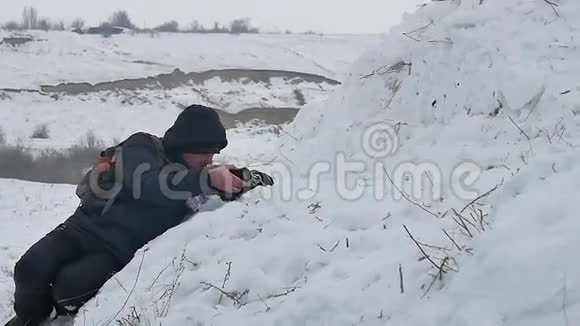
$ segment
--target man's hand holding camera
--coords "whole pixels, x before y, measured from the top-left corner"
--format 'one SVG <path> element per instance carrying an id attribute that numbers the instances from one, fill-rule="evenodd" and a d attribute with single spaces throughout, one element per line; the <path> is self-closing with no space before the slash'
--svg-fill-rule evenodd
<path id="1" fill-rule="evenodd" d="M 209 169 L 209 186 L 215 190 L 222 200 L 227 201 L 232 201 L 237 199 L 247 192 L 259 186 L 272 186 L 274 182 L 273 178 L 267 174 L 262 172 L 245 168 L 240 169 L 233 165 L 223 165 Z"/>

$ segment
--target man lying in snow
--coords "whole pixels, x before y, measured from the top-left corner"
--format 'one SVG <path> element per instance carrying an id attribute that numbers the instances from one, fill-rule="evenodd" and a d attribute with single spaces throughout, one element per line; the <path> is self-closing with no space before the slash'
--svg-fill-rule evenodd
<path id="1" fill-rule="evenodd" d="M 148 242 L 181 223 L 185 218 L 198 211 L 209 195 L 218 195 L 224 200 L 234 200 L 247 191 L 258 186 L 273 185 L 272 178 L 260 172 L 244 169 L 238 170 L 233 165 L 211 166 L 214 154 L 227 146 L 225 130 L 216 112 L 210 108 L 194 105 L 184 110 L 162 139 L 145 133 L 136 133 L 117 146 L 106 150 L 100 155 L 106 157 L 87 174 L 76 190 L 81 202 L 74 214 L 29 249 L 16 264 L 14 273 L 15 287 L 14 309 L 17 315 L 5 325 L 34 326 L 49 318 L 54 309 L 58 315 L 75 315 L 81 306 L 95 296 L 104 283 L 131 261 L 136 251 Z"/>

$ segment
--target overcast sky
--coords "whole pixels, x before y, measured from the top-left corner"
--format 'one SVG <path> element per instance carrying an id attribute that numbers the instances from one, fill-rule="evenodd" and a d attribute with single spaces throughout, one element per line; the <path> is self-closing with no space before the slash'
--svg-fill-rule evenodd
<path id="1" fill-rule="evenodd" d="M 153 27 L 163 22 L 174 19 L 184 26 L 196 19 L 206 26 L 213 25 L 214 20 L 224 23 L 240 17 L 251 17 L 253 25 L 270 30 L 290 30 L 299 32 L 313 30 L 328 33 L 379 33 L 387 31 L 390 26 L 399 22 L 403 12 L 414 10 L 422 0 L 250 0 L 83 0 L 1 0 L 0 21 L 19 20 L 24 6 L 32 6 L 38 9 L 39 15 L 59 20 L 64 20 L 67 24 L 76 17 L 82 17 L 90 24 L 97 24 L 107 19 L 114 10 L 127 9 L 135 25 L 147 27 Z"/>

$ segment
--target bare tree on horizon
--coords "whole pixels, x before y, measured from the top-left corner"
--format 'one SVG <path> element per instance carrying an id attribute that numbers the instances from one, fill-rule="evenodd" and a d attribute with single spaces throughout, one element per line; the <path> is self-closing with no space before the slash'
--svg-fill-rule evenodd
<path id="1" fill-rule="evenodd" d="M 22 28 L 27 29 L 36 29 L 39 27 L 38 24 L 38 13 L 36 9 L 32 7 L 25 7 L 23 11 L 22 24 Z"/>

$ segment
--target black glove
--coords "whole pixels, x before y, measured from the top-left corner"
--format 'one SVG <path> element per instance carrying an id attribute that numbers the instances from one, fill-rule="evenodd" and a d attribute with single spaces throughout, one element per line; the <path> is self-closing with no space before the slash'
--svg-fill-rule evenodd
<path id="1" fill-rule="evenodd" d="M 218 194 L 223 201 L 232 201 L 236 200 L 240 197 L 245 193 L 259 186 L 272 186 L 274 182 L 273 178 L 267 174 L 259 171 L 254 170 L 250 170 L 246 168 L 242 168 L 237 170 L 233 170 L 230 172 L 248 184 L 248 185 L 241 190 L 241 191 L 237 193 L 231 194 L 218 190 Z"/>

